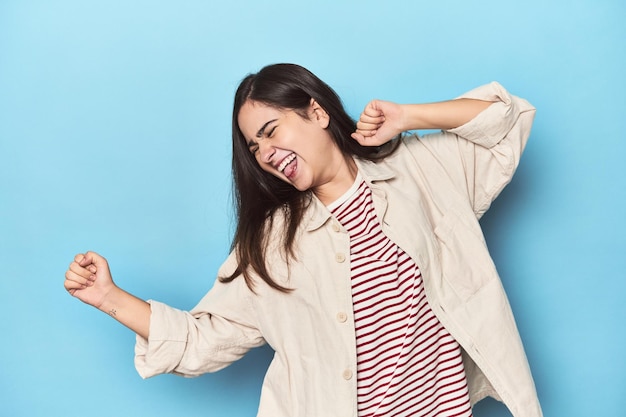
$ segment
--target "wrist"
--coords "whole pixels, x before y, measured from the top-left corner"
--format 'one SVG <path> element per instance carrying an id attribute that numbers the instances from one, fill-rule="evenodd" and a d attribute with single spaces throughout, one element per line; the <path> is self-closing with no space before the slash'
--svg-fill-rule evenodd
<path id="1" fill-rule="evenodd" d="M 112 316 L 112 317 L 116 317 L 118 308 L 120 307 L 120 300 L 122 297 L 124 292 L 119 288 L 113 285 L 106 293 L 102 298 L 101 302 L 97 307 L 101 311 Z"/>
<path id="2" fill-rule="evenodd" d="M 99 310 L 109 315 L 142 337 L 148 340 L 149 332 L 151 309 L 149 303 L 140 299 L 116 286 L 113 286 L 107 293 L 99 307 Z"/>
<path id="3" fill-rule="evenodd" d="M 428 128 L 424 119 L 424 114 L 428 109 L 422 104 L 406 104 L 401 106 L 402 111 L 401 124 L 401 131 L 419 130 L 420 129 Z"/>

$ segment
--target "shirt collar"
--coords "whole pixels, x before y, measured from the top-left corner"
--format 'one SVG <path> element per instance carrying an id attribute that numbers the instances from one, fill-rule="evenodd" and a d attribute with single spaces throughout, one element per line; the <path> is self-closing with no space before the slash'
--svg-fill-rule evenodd
<path id="1" fill-rule="evenodd" d="M 369 160 L 354 158 L 360 173 L 368 185 L 378 181 L 384 181 L 393 178 L 396 174 L 385 164 L 377 163 Z M 323 225 L 331 217 L 331 213 L 323 203 L 316 197 L 312 195 L 311 203 L 305 213 L 306 219 L 304 224 L 306 231 L 312 231 L 317 229 Z"/>

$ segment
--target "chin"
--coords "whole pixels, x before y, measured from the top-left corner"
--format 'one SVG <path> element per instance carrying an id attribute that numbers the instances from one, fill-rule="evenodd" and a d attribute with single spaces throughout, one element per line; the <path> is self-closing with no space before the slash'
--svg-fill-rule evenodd
<path id="1" fill-rule="evenodd" d="M 293 187 L 299 191 L 304 192 L 308 191 L 312 188 L 310 187 L 300 187 L 296 185 L 292 184 Z"/>

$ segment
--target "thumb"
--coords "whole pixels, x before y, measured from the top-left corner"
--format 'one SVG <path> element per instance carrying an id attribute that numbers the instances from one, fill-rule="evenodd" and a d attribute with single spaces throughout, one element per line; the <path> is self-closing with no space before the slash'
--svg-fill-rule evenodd
<path id="1" fill-rule="evenodd" d="M 84 254 L 77 254 L 74 260 L 82 267 L 84 267 L 90 264 L 91 264 L 91 260 L 87 257 L 88 252 Z"/>
<path id="2" fill-rule="evenodd" d="M 82 255 L 79 255 L 76 257 L 79 258 L 82 256 L 82 259 L 76 259 L 80 266 L 85 267 L 91 264 L 95 265 L 97 267 L 102 264 L 106 262 L 104 258 L 94 252 L 89 251 Z"/>

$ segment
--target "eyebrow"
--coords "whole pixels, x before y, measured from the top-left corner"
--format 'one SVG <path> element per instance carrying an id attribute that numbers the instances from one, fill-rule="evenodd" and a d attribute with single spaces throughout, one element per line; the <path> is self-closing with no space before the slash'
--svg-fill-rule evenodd
<path id="1" fill-rule="evenodd" d="M 272 123 L 278 120 L 279 119 L 272 119 L 264 124 L 259 130 L 256 134 L 257 139 L 262 137 L 264 133 L 266 128 Z"/>

